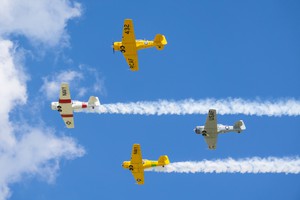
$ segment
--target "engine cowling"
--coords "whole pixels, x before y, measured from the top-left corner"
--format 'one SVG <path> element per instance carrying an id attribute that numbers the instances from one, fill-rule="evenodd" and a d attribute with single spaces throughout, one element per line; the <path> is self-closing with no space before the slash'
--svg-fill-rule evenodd
<path id="1" fill-rule="evenodd" d="M 51 105 L 51 109 L 54 110 L 58 110 L 59 103 L 57 102 L 52 102 Z"/>
<path id="2" fill-rule="evenodd" d="M 203 131 L 206 132 L 204 129 L 204 127 L 196 127 L 194 130 L 195 133 L 198 134 L 203 134 Z"/>
<path id="3" fill-rule="evenodd" d="M 122 163 L 122 167 L 126 169 L 128 169 L 130 165 L 130 162 L 129 161 L 125 161 Z"/>

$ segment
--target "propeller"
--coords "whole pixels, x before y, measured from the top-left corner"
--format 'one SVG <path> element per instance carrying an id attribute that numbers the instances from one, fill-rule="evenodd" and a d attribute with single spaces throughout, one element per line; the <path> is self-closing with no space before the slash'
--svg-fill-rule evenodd
<path id="1" fill-rule="evenodd" d="M 112 42 L 112 46 L 113 54 L 115 53 L 114 44 L 114 42 Z"/>

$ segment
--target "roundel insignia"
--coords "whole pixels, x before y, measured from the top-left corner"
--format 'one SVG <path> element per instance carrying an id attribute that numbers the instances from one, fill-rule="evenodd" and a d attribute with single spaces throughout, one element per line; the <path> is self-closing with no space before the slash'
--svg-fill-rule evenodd
<path id="1" fill-rule="evenodd" d="M 67 121 L 66 124 L 69 125 L 72 123 L 69 121 Z"/>
<path id="2" fill-rule="evenodd" d="M 138 182 L 140 182 L 142 180 L 138 178 L 138 179 L 135 180 Z"/>

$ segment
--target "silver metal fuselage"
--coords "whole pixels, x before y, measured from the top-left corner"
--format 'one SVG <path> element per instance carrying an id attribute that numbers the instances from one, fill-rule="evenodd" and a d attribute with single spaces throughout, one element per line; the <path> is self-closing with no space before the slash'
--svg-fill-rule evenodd
<path id="1" fill-rule="evenodd" d="M 235 128 L 234 126 L 230 126 L 221 124 L 217 124 L 217 134 L 223 133 L 234 132 L 240 133 L 243 130 L 240 128 Z M 193 130 L 198 134 L 203 134 L 205 130 L 204 126 L 195 126 L 197 127 Z"/>

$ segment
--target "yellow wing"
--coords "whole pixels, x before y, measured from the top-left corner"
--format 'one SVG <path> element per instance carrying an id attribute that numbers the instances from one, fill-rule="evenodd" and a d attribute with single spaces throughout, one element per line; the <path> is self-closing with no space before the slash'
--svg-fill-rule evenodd
<path id="1" fill-rule="evenodd" d="M 129 66 L 132 71 L 137 71 L 138 69 L 138 60 L 136 44 L 135 36 L 134 31 L 133 23 L 131 19 L 125 19 L 123 28 L 122 41 L 122 45 L 120 48 L 125 58 L 125 59 Z"/>
<path id="2" fill-rule="evenodd" d="M 142 158 L 141 149 L 139 144 L 134 144 L 132 149 L 131 160 L 131 164 L 133 169 L 132 170 L 132 176 L 133 174 L 135 181 L 136 179 L 137 184 L 144 184 L 144 171 L 143 167 Z"/>
<path id="3" fill-rule="evenodd" d="M 144 170 L 138 171 L 135 170 L 135 168 L 132 172 L 132 176 L 133 174 L 135 181 L 136 179 L 137 184 L 141 185 L 144 184 Z"/>
<path id="4" fill-rule="evenodd" d="M 137 71 L 138 69 L 138 61 L 137 52 L 133 53 L 130 53 L 132 54 L 126 53 L 124 53 L 124 56 L 129 66 L 132 71 Z"/>
<path id="5" fill-rule="evenodd" d="M 122 39 L 122 43 L 127 42 L 135 42 L 135 38 L 134 29 L 133 23 L 131 19 L 125 19 L 124 22 L 123 30 Z"/>
<path id="6" fill-rule="evenodd" d="M 59 102 L 60 110 L 60 114 L 64 121 L 68 129 L 69 128 L 74 128 L 74 122 L 73 113 L 72 102 L 69 89 L 69 85 L 66 83 L 62 83 L 61 85 Z"/>
<path id="7" fill-rule="evenodd" d="M 142 164 L 142 158 L 141 149 L 139 144 L 134 144 L 132 149 L 131 160 L 131 164 Z"/>

